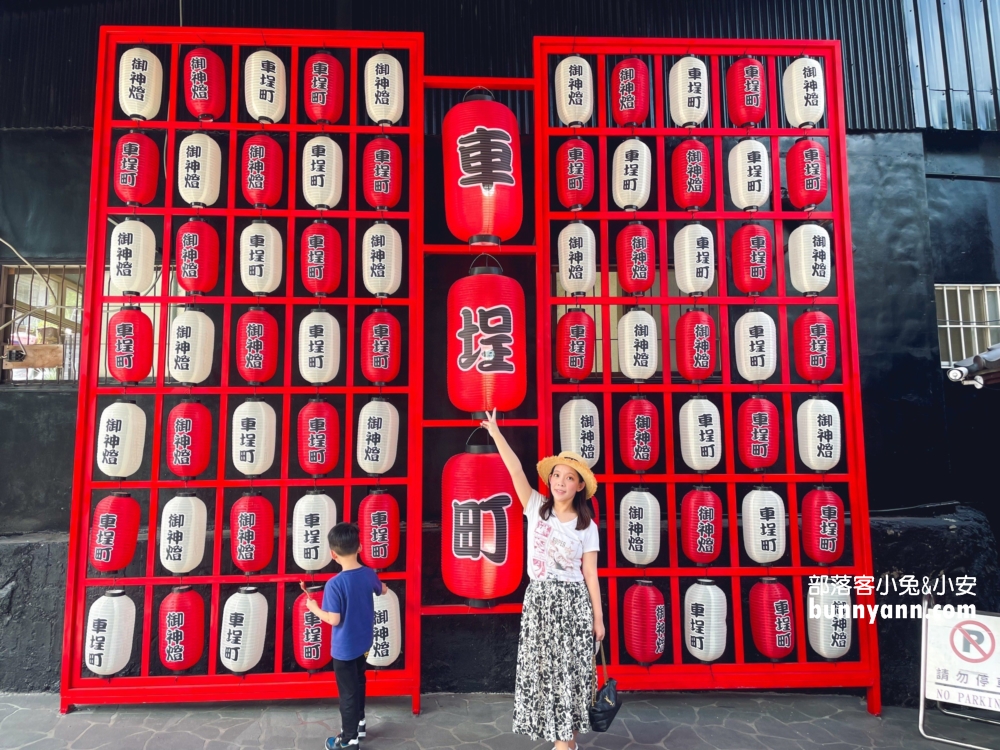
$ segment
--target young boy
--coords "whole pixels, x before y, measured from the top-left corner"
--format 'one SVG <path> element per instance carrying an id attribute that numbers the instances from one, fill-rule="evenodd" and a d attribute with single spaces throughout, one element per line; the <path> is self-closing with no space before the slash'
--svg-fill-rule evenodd
<path id="1" fill-rule="evenodd" d="M 360 746 L 359 739 L 366 736 L 365 708 L 366 656 L 373 642 L 374 614 L 373 595 L 386 594 L 387 586 L 380 582 L 375 572 L 359 563 L 357 557 L 360 546 L 359 530 L 357 524 L 341 522 L 330 530 L 328 537 L 332 558 L 342 567 L 342 571 L 326 583 L 321 607 L 310 597 L 306 600 L 309 611 L 333 627 L 331 649 L 340 702 L 342 725 L 341 735 L 327 739 L 326 746 L 328 750 Z"/>

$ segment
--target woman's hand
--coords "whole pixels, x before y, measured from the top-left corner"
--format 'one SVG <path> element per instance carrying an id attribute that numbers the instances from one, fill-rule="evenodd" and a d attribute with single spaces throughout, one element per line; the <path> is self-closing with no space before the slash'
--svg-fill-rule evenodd
<path id="1" fill-rule="evenodd" d="M 603 641 L 605 634 L 605 627 L 602 618 L 595 618 L 593 629 L 597 641 Z"/>
<path id="2" fill-rule="evenodd" d="M 496 415 L 497 411 L 495 407 L 492 413 L 486 411 L 486 419 L 482 421 L 480 426 L 485 429 L 486 429 L 490 436 L 495 440 L 499 437 L 500 433 L 499 427 L 496 420 Z"/>

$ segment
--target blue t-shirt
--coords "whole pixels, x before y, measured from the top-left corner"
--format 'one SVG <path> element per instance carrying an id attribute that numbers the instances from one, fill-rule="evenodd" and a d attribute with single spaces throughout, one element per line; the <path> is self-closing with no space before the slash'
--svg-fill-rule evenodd
<path id="1" fill-rule="evenodd" d="M 327 612 L 341 614 L 340 624 L 332 628 L 332 658 L 344 661 L 356 659 L 369 650 L 373 642 L 374 616 L 374 603 L 373 596 L 382 594 L 382 584 L 373 570 L 364 566 L 343 571 L 325 583 L 322 609 Z"/>

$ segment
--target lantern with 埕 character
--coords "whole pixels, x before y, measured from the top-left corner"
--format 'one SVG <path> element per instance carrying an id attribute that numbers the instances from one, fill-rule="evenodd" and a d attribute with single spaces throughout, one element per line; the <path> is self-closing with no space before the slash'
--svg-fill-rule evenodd
<path id="1" fill-rule="evenodd" d="M 212 441 L 212 419 L 208 408 L 198 400 L 185 399 L 171 409 L 166 419 L 167 426 L 165 447 L 167 468 L 174 474 L 183 478 L 193 478 L 204 473 L 208 469 L 213 452 Z"/>
<path id="2" fill-rule="evenodd" d="M 92 567 L 99 572 L 119 571 L 125 569 L 133 559 L 137 543 L 141 512 L 138 502 L 126 492 L 114 492 L 99 501 L 94 508 L 91 526 L 89 560 Z"/>
<path id="3" fill-rule="evenodd" d="M 769 156 L 765 147 L 762 143 L 752 138 L 744 138 L 729 152 L 728 163 L 728 170 L 730 197 L 737 209 L 752 212 L 756 211 L 766 204 L 770 198 L 771 186 Z"/>
<path id="4" fill-rule="evenodd" d="M 283 62 L 275 53 L 265 49 L 253 52 L 247 58 L 244 68 L 244 100 L 247 111 L 252 118 L 260 123 L 277 123 L 284 117 L 286 106 L 286 92 L 287 88 L 285 67 Z"/>
<path id="5" fill-rule="evenodd" d="M 259 663 L 262 656 L 267 633 L 268 601 L 253 585 L 240 588 L 227 599 L 220 621 L 221 632 L 219 641 L 220 659 L 223 667 L 237 674 L 242 674 L 255 667 Z"/>
<path id="6" fill-rule="evenodd" d="M 648 580 L 637 580 L 626 592 L 624 602 L 624 630 L 626 651 L 642 666 L 647 666 L 658 660 L 664 653 L 666 641 L 666 609 L 662 592 Z"/>
<path id="7" fill-rule="evenodd" d="M 394 405 L 380 397 L 374 397 L 361 408 L 358 418 L 356 460 L 361 469 L 370 476 L 382 475 L 392 469 L 397 456 L 399 425 L 400 420 L 398 411 Z"/>
<path id="8" fill-rule="evenodd" d="M 153 360 L 153 337 L 152 322 L 139 306 L 125 306 L 109 318 L 107 332 L 107 364 L 109 374 L 118 381 L 127 384 L 137 384 L 149 376 Z"/>
<path id="9" fill-rule="evenodd" d="M 560 437 L 560 446 L 562 451 L 570 451 L 580 456 L 590 469 L 599 461 L 601 449 L 600 426 L 600 416 L 596 405 L 587 399 L 578 396 L 571 399 L 562 406 L 559 413 Z"/>
<path id="10" fill-rule="evenodd" d="M 135 625 L 135 605 L 122 588 L 107 591 L 92 604 L 88 612 L 84 637 L 84 666 L 96 675 L 109 677 L 125 669 L 130 660 L 133 642 Z"/>
<path id="11" fill-rule="evenodd" d="M 338 143 L 328 136 L 321 135 L 308 140 L 302 150 L 302 190 L 304 198 L 309 205 L 320 210 L 332 209 L 339 204 L 342 196 L 343 172 L 343 156 L 341 148 Z"/>
<path id="12" fill-rule="evenodd" d="M 574 221 L 564 227 L 559 233 L 558 240 L 559 281 L 563 289 L 571 296 L 582 296 L 594 286 L 596 275 L 596 240 L 593 230 L 581 221 Z"/>
<path id="13" fill-rule="evenodd" d="M 593 75 L 590 63 L 583 57 L 572 55 L 561 60 L 555 69 L 554 82 L 556 109 L 559 120 L 565 125 L 571 127 L 582 127 L 592 118 L 594 103 Z"/>
<path id="14" fill-rule="evenodd" d="M 98 468 L 109 477 L 124 478 L 136 473 L 141 465 L 144 449 L 146 425 L 146 414 L 134 401 L 121 399 L 105 407 L 98 421 L 99 430 L 96 445 L 96 456 Z"/>
<path id="15" fill-rule="evenodd" d="M 242 152 L 242 173 L 241 177 L 242 193 L 247 202 L 256 208 L 267 208 L 275 206 L 281 198 L 283 190 L 283 166 L 284 158 L 281 146 L 270 136 L 258 133 L 245 141 Z"/>
<path id="16" fill-rule="evenodd" d="M 125 51 L 119 61 L 118 80 L 118 89 L 119 105 L 128 118 L 135 120 L 148 120 L 157 116 L 160 108 L 162 96 L 163 74 L 162 65 L 158 57 L 148 49 L 141 47 L 135 47 Z"/>
<path id="17" fill-rule="evenodd" d="M 555 179 L 558 199 L 565 208 L 574 211 L 581 210 L 591 202 L 594 193 L 595 179 L 595 164 L 593 152 L 590 144 L 580 138 L 572 138 L 562 143 L 556 153 Z"/>
<path id="18" fill-rule="evenodd" d="M 620 126 L 640 126 L 646 119 L 649 112 L 649 72 L 645 63 L 640 58 L 630 57 L 619 62 L 612 71 L 610 82 L 611 94 L 611 110 L 614 121 Z"/>
<path id="19" fill-rule="evenodd" d="M 262 307 L 251 307 L 237 322 L 236 368 L 240 376 L 251 385 L 261 385 L 273 378 L 276 372 L 279 346 L 278 324 L 274 317 Z"/>
<path id="20" fill-rule="evenodd" d="M 828 186 L 825 148 L 817 141 L 803 138 L 797 141 L 788 151 L 785 161 L 787 194 L 790 201 L 796 209 L 812 212 L 825 199 Z"/>
<path id="21" fill-rule="evenodd" d="M 743 57 L 732 63 L 726 72 L 726 100 L 729 116 L 735 127 L 750 127 L 760 124 L 766 115 L 767 99 L 766 83 L 763 63 L 751 57 Z"/>
<path id="22" fill-rule="evenodd" d="M 659 456 L 660 429 L 659 424 L 659 413 L 655 404 L 640 395 L 635 395 L 625 403 L 619 413 L 619 421 L 618 425 L 620 453 L 622 461 L 631 471 L 642 473 L 647 471 L 655 465 Z"/>
<path id="23" fill-rule="evenodd" d="M 341 330 L 339 321 L 326 310 L 320 308 L 312 311 L 303 318 L 299 325 L 298 334 L 298 366 L 300 375 L 311 384 L 325 384 L 335 379 L 339 372 L 341 349 Z"/>
<path id="24" fill-rule="evenodd" d="M 710 291 L 715 281 L 715 254 L 713 233 L 701 223 L 696 222 L 683 226 L 674 238 L 674 272 L 678 289 L 685 294 L 700 296 Z"/>
<path id="25" fill-rule="evenodd" d="M 700 661 L 707 663 L 715 661 L 721 657 L 725 651 L 727 636 L 727 599 L 725 593 L 710 579 L 698 579 L 685 591 L 683 616 L 685 636 L 684 641 L 689 653 Z"/>
<path id="26" fill-rule="evenodd" d="M 369 205 L 378 210 L 391 209 L 398 204 L 402 193 L 403 173 L 403 158 L 399 146 L 392 140 L 386 137 L 378 137 L 368 142 L 365 147 L 362 159 L 362 184 L 364 196 Z"/>
<path id="27" fill-rule="evenodd" d="M 307 291 L 318 296 L 332 294 L 340 286 L 342 269 L 342 244 L 339 232 L 324 220 L 320 219 L 315 221 L 304 230 L 301 240 L 301 272 L 302 282 Z"/>
<path id="28" fill-rule="evenodd" d="M 595 321 L 583 308 L 571 308 L 558 320 L 556 336 L 556 365 L 559 376 L 577 382 L 589 376 L 593 369 L 595 350 Z"/>
<path id="29" fill-rule="evenodd" d="M 393 381 L 399 373 L 401 360 L 402 339 L 399 321 L 386 308 L 377 308 L 362 321 L 359 353 L 362 375 L 375 385 L 385 385 Z"/>
<path id="30" fill-rule="evenodd" d="M 222 163 L 221 150 L 217 142 L 206 133 L 194 133 L 184 138 L 179 147 L 177 169 L 177 187 L 182 200 L 195 207 L 208 207 L 216 203 L 220 193 Z"/>
<path id="31" fill-rule="evenodd" d="M 765 381 L 775 373 L 777 361 L 777 348 L 776 329 L 773 319 L 765 312 L 752 309 L 741 316 L 737 321 L 735 327 L 735 337 L 736 364 L 740 376 L 749 382 L 758 383 Z"/>
<path id="32" fill-rule="evenodd" d="M 817 395 L 804 401 L 797 410 L 797 437 L 800 459 L 810 470 L 823 473 L 834 469 L 840 461 L 842 437 L 840 411 L 834 403 Z"/>
<path id="33" fill-rule="evenodd" d="M 681 507 L 681 539 L 683 552 L 694 564 L 703 566 L 712 564 L 719 556 L 722 550 L 723 509 L 721 500 L 715 492 L 705 487 L 697 487 L 683 496 Z"/>
<path id="34" fill-rule="evenodd" d="M 137 219 L 127 219 L 118 223 L 111 232 L 110 243 L 110 285 L 113 290 L 129 296 L 142 294 L 152 286 L 154 278 L 154 268 L 156 249 L 156 240 L 152 228 Z"/>
<path id="35" fill-rule="evenodd" d="M 315 478 L 328 473 L 336 466 L 339 460 L 340 440 L 340 421 L 338 412 L 334 406 L 320 398 L 313 398 L 299 411 L 297 428 L 298 444 L 298 456 L 299 464 L 303 471 Z"/>
<path id="36" fill-rule="evenodd" d="M 782 93 L 785 116 L 792 128 L 812 128 L 817 126 L 824 116 L 825 104 L 825 81 L 823 71 L 818 60 L 807 57 L 799 57 L 786 68 L 782 78 Z"/>
<path id="37" fill-rule="evenodd" d="M 293 534 L 293 560 L 298 567 L 307 571 L 313 572 L 323 569 L 332 561 L 328 537 L 329 532 L 337 524 L 337 510 L 334 501 L 326 494 L 314 492 L 305 495 L 297 501 L 294 507 L 292 524 Z"/>
<path id="38" fill-rule="evenodd" d="M 671 118 L 678 127 L 693 127 L 702 123 L 707 116 L 709 108 L 709 81 L 707 67 L 703 61 L 693 56 L 684 56 L 671 66 L 668 80 L 669 110 Z"/>
<path id="39" fill-rule="evenodd" d="M 203 121 L 219 120 L 225 112 L 227 98 L 226 93 L 227 88 L 225 67 L 221 58 L 213 51 L 205 47 L 200 47 L 189 51 L 185 58 L 182 74 L 186 107 L 191 115 Z"/>
<path id="40" fill-rule="evenodd" d="M 844 533 L 844 504 L 840 497 L 830 489 L 820 487 L 807 492 L 801 503 L 802 531 L 803 547 L 806 555 L 820 565 L 832 565 L 843 555 L 845 542 Z"/>
<path id="41" fill-rule="evenodd" d="M 716 347 L 716 331 L 714 319 L 706 310 L 693 309 L 684 313 L 679 317 L 675 330 L 675 343 L 676 363 L 679 374 L 687 380 L 699 383 L 711 376 L 715 369 Z"/>
<path id="42" fill-rule="evenodd" d="M 680 143 L 673 151 L 671 157 L 671 176 L 674 199 L 681 209 L 695 211 L 705 206 L 710 199 L 712 184 L 710 153 L 706 145 L 694 139 L 688 139 Z"/>
<path id="43" fill-rule="evenodd" d="M 240 275 L 242 284 L 251 294 L 258 295 L 271 293 L 277 289 L 282 278 L 283 260 L 283 241 L 279 230 L 264 220 L 256 219 L 242 231 L 240 241 Z"/>
<path id="44" fill-rule="evenodd" d="M 187 585 L 173 587 L 160 604 L 158 620 L 159 624 L 159 654 L 162 665 L 171 672 L 182 672 L 192 668 L 199 662 L 204 652 L 205 638 L 205 617 L 204 602 L 202 596 Z"/>
<path id="45" fill-rule="evenodd" d="M 219 250 L 220 244 L 218 234 L 213 226 L 202 220 L 193 218 L 178 227 L 175 247 L 176 269 L 176 279 L 179 286 L 190 294 L 206 294 L 214 289 L 218 280 L 220 259 Z"/>
<path id="46" fill-rule="evenodd" d="M 310 56 L 306 61 L 304 68 L 303 93 L 303 102 L 306 113 L 312 122 L 323 124 L 330 124 L 338 122 L 342 115 L 344 99 L 344 70 L 339 60 L 327 51 L 320 51 Z"/>
<path id="47" fill-rule="evenodd" d="M 200 565 L 204 556 L 207 521 L 207 509 L 204 502 L 191 491 L 183 489 L 163 506 L 160 519 L 159 559 L 163 568 L 172 573 L 179 575 L 189 573 Z"/>
<path id="48" fill-rule="evenodd" d="M 655 281 L 655 239 L 652 231 L 640 221 L 632 221 L 618 233 L 616 241 L 616 257 L 619 283 L 626 294 L 640 295 L 652 288 Z"/>
<path id="49" fill-rule="evenodd" d="M 696 395 L 682 405 L 678 415 L 682 458 L 689 468 L 697 472 L 707 472 L 718 466 L 722 453 L 722 425 L 718 409 L 714 403 L 703 396 Z"/>
<path id="50" fill-rule="evenodd" d="M 745 466 L 755 471 L 761 471 L 774 465 L 778 457 L 780 426 L 777 407 L 767 399 L 759 396 L 753 396 L 742 403 L 738 411 L 737 424 L 738 455 Z"/>
<path id="51" fill-rule="evenodd" d="M 231 554 L 234 565 L 240 570 L 247 574 L 262 571 L 270 562 L 273 554 L 274 542 L 274 513 L 272 504 L 266 497 L 246 491 L 233 505 L 230 514 L 230 526 Z"/>
<path id="52" fill-rule="evenodd" d="M 160 166 L 160 157 L 158 145 L 149 137 L 142 133 L 131 131 L 119 139 L 116 148 L 113 179 L 114 189 L 118 198 L 130 206 L 141 206 L 151 203 L 156 196 Z"/>
<path id="53" fill-rule="evenodd" d="M 257 477 L 268 471 L 273 465 L 277 430 L 276 415 L 273 407 L 259 398 L 251 396 L 233 411 L 231 437 L 231 457 L 236 470 L 249 477 Z"/>
<path id="54" fill-rule="evenodd" d="M 405 89 L 402 66 L 396 58 L 385 52 L 379 52 L 368 59 L 364 67 L 365 99 L 367 114 L 372 121 L 379 125 L 393 125 L 401 119 L 403 113 Z"/>
<path id="55" fill-rule="evenodd" d="M 796 319 L 793 329 L 794 357 L 796 371 L 803 379 L 815 382 L 826 380 L 832 375 L 836 367 L 836 349 L 833 320 L 820 310 L 807 310 Z"/>
<path id="56" fill-rule="evenodd" d="M 641 489 L 633 489 L 622 498 L 619 513 L 619 544 L 623 557 L 637 567 L 647 567 L 659 557 L 661 529 L 660 504 L 656 497 L 649 492 Z"/>
<path id="57" fill-rule="evenodd" d="M 320 584 L 306 586 L 306 591 L 298 596 L 293 604 L 292 621 L 293 644 L 296 661 L 300 667 L 312 673 L 327 666 L 331 660 L 332 626 L 322 620 L 308 609 L 307 602 L 310 597 L 316 596 L 318 603 L 322 601 L 324 586 Z"/>
<path id="58" fill-rule="evenodd" d="M 754 644 L 761 654 L 772 661 L 777 661 L 793 652 L 794 644 L 794 634 L 792 624 L 794 620 L 792 600 L 787 588 L 772 577 L 764 577 L 750 589 L 750 612 L 751 628 Z"/>
<path id="59" fill-rule="evenodd" d="M 761 487 L 747 492 L 742 503 L 742 528 L 745 551 L 752 561 L 759 564 L 768 565 L 781 559 L 785 553 L 786 543 L 786 515 L 784 503 L 780 496 L 765 487 Z"/>
<path id="60" fill-rule="evenodd" d="M 400 516 L 398 502 L 384 489 L 376 489 L 362 500 L 358 509 L 358 521 L 361 543 L 359 558 L 363 564 L 376 570 L 380 570 L 390 567 L 395 561 L 399 553 L 400 539 Z"/>
<path id="61" fill-rule="evenodd" d="M 734 283 L 741 292 L 754 296 L 763 293 L 770 288 L 772 276 L 772 243 L 769 231 L 759 224 L 746 223 L 737 229 L 733 236 L 731 248 L 731 258 Z"/>
<path id="62" fill-rule="evenodd" d="M 628 211 L 637 211 L 643 208 L 649 199 L 652 169 L 651 154 L 648 146 L 636 137 L 621 142 L 616 148 L 614 153 L 611 178 L 613 199 L 619 208 Z"/>

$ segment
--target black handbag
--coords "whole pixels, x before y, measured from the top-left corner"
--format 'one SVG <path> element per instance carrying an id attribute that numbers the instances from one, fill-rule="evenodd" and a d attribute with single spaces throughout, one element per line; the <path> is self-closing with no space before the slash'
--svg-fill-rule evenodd
<path id="1" fill-rule="evenodd" d="M 600 647 L 601 659 L 603 667 L 604 684 L 598 691 L 596 685 L 596 674 L 595 675 L 594 696 L 588 712 L 590 725 L 594 732 L 606 732 L 610 727 L 621 706 L 621 701 L 617 693 L 616 681 L 612 678 L 608 678 L 606 660 L 602 642 Z M 594 659 L 594 667 L 596 672 L 596 653 Z"/>

